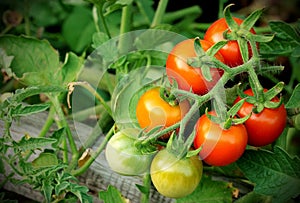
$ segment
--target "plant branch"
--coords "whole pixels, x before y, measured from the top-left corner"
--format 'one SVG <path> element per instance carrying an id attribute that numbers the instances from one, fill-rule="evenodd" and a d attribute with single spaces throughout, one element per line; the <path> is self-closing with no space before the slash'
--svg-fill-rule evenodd
<path id="1" fill-rule="evenodd" d="M 112 126 L 112 127 L 106 135 L 104 139 L 97 149 L 87 161 L 81 167 L 77 169 L 72 171 L 72 175 L 77 176 L 85 172 L 89 167 L 105 148 L 106 145 L 110 139 L 113 135 L 115 131 L 115 125 Z"/>
<path id="2" fill-rule="evenodd" d="M 168 0 L 160 0 L 158 4 L 158 6 L 154 16 L 153 20 L 151 24 L 151 27 L 154 27 L 158 25 L 162 22 L 163 17 L 165 13 L 168 2 Z"/>

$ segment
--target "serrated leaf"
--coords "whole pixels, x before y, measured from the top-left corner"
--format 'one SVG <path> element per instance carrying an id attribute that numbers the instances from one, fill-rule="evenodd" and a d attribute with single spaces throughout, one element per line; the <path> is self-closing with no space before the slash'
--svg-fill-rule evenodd
<path id="1" fill-rule="evenodd" d="M 69 187 L 70 183 L 71 182 L 66 181 L 62 181 L 64 182 L 60 182 L 59 184 L 56 184 L 55 189 L 55 193 L 56 195 L 60 195 L 60 193 Z"/>
<path id="2" fill-rule="evenodd" d="M 213 181 L 210 177 L 203 175 L 203 176 L 200 183 L 196 189 L 193 193 L 185 197 L 176 200 L 176 203 L 193 203 L 197 202 L 206 203 L 231 203 L 232 201 L 232 188 L 230 188 L 228 183 L 219 181 Z"/>
<path id="3" fill-rule="evenodd" d="M 0 37 L 0 47 L 5 50 L 6 54 L 10 56 L 14 56 L 13 60 L 10 67 L 16 78 L 27 85 L 48 85 L 59 84 L 60 80 L 56 77 L 59 71 L 59 57 L 58 53 L 51 45 L 48 41 L 44 40 L 40 40 L 33 38 L 22 36 L 5 35 Z"/>
<path id="4" fill-rule="evenodd" d="M 272 21 L 268 23 L 271 28 L 273 32 L 274 31 L 275 32 L 277 37 L 288 40 L 293 41 L 297 43 L 300 43 L 300 37 L 299 35 L 293 27 L 287 23 L 282 21 Z"/>
<path id="5" fill-rule="evenodd" d="M 285 108 L 296 108 L 300 107 L 300 84 L 298 84 L 294 89 L 292 94 L 288 102 L 286 103 Z"/>
<path id="6" fill-rule="evenodd" d="M 23 151 L 32 150 L 33 150 L 47 146 L 52 144 L 56 142 L 56 139 L 46 138 L 41 138 L 43 137 L 37 138 L 29 137 L 28 139 L 25 135 L 19 142 L 15 142 L 14 145 L 14 147 L 16 147 Z"/>
<path id="7" fill-rule="evenodd" d="M 100 191 L 99 194 L 99 198 L 103 200 L 104 202 L 105 203 L 126 203 L 125 199 L 124 198 L 120 192 L 114 187 L 110 185 L 109 185 L 107 190 L 105 191 Z"/>
<path id="8" fill-rule="evenodd" d="M 44 196 L 46 200 L 46 202 L 51 202 L 52 196 L 52 192 L 54 188 L 51 183 L 51 179 L 44 179 L 43 183 L 42 181 L 42 186 L 41 190 L 43 191 Z"/>
<path id="9" fill-rule="evenodd" d="M 269 151 L 263 150 L 256 151 L 254 150 L 247 150 L 242 157 L 238 160 L 237 164 L 248 179 L 255 184 L 254 192 L 262 194 L 267 195 L 273 196 L 273 202 L 285 202 L 291 198 L 296 196 L 300 194 L 300 159 L 297 157 L 292 158 L 282 149 L 278 147 L 274 147 L 274 153 Z"/>
<path id="10" fill-rule="evenodd" d="M 54 166 L 58 164 L 58 159 L 56 155 L 52 153 L 44 152 L 40 154 L 37 158 L 32 161 L 32 166 L 37 169 L 38 168 L 49 167 Z"/>
<path id="11" fill-rule="evenodd" d="M 297 47 L 300 45 L 300 37 L 299 35 L 292 26 L 284 22 L 280 21 L 271 21 L 273 22 L 269 22 L 269 24 L 272 30 L 275 34 L 275 37 L 269 42 L 260 44 L 260 53 L 264 55 L 268 55 L 272 56 L 277 55 L 288 55 L 292 53 L 295 49 Z"/>
<path id="12" fill-rule="evenodd" d="M 15 109 L 14 107 L 11 111 L 13 117 L 23 116 L 27 116 L 33 114 L 45 111 L 46 110 L 50 107 L 50 104 L 46 103 L 44 104 L 37 104 L 29 105 L 23 106 L 25 105 L 18 105 Z"/>

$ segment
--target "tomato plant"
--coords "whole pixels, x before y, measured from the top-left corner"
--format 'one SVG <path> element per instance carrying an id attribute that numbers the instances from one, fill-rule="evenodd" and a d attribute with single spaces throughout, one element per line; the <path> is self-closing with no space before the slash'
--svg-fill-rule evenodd
<path id="1" fill-rule="evenodd" d="M 226 64 L 232 67 L 234 67 L 243 64 L 243 61 L 240 50 L 237 40 L 228 40 L 227 44 L 223 47 L 220 50 L 220 54 L 221 53 L 224 59 Z M 204 39 L 213 43 L 214 44 L 225 39 L 224 36 L 226 32 L 230 33 L 231 31 L 225 19 L 226 18 L 221 18 L 212 23 L 206 31 L 204 37 Z M 243 21 L 242 19 L 234 17 L 235 18 L 233 18 L 236 23 L 240 25 Z M 249 44 L 248 43 L 249 58 L 251 58 L 252 54 L 252 50 Z M 249 31 L 255 34 L 256 33 L 252 27 Z"/>
<path id="2" fill-rule="evenodd" d="M 281 134 L 286 126 L 287 120 L 287 113 L 285 108 L 283 104 L 275 108 L 264 108 L 261 112 L 257 113 L 258 112 L 253 112 L 254 104 L 248 103 L 246 101 L 238 112 L 239 117 L 243 117 L 252 113 L 251 117 L 245 122 L 245 124 L 248 134 L 248 144 L 256 147 L 263 146 L 273 143 Z M 253 92 L 251 88 L 244 91 L 245 95 L 253 96 Z M 275 97 L 270 101 L 279 103 L 279 97 Z M 238 97 L 235 101 L 236 103 L 242 98 Z M 264 91 L 267 92 L 266 88 Z"/>
<path id="3" fill-rule="evenodd" d="M 187 62 L 188 58 L 196 57 L 197 55 L 194 49 L 194 39 L 187 39 L 177 44 L 171 51 L 168 56 L 166 63 L 166 72 L 171 82 L 174 80 L 177 82 L 179 88 L 188 91 L 192 90 L 194 93 L 202 95 L 208 92 L 217 82 L 223 73 L 222 70 L 211 67 L 210 72 L 212 79 L 211 81 L 207 81 L 204 77 L 201 71 L 201 67 L 197 68 L 190 66 Z M 201 45 L 204 51 L 208 50 L 213 44 L 205 40 L 200 40 Z M 217 53 L 215 57 L 222 62 L 225 62 L 221 54 Z"/>
<path id="4" fill-rule="evenodd" d="M 258 8 L 255 0 L 242 2 L 246 9 L 223 0 L 219 0 L 219 5 L 204 7 L 206 1 L 178 3 L 166 0 L 153 1 L 137 0 L 53 0 L 17 1 L 1 0 L 0 5 L 1 18 L 0 27 L 0 173 L 0 202 L 7 202 L 6 190 L 15 190 L 12 184 L 20 183 L 16 192 L 40 202 L 92 202 L 101 199 L 106 203 L 125 202 L 215 202 L 300 202 L 300 164 L 299 157 L 300 101 L 299 52 L 300 48 L 299 21 L 299 9 L 296 1 L 266 1 L 266 8 Z M 250 86 L 253 91 L 253 97 L 251 92 L 240 90 Z M 27 192 L 28 190 L 40 193 L 42 197 Z M 275 13 L 271 7 L 285 12 Z M 217 113 L 204 113 L 204 109 Z"/>
<path id="5" fill-rule="evenodd" d="M 194 147 L 197 148 L 201 147 L 200 156 L 206 163 L 215 166 L 224 166 L 232 163 L 236 161 L 241 157 L 244 152 L 246 148 L 248 138 L 246 129 L 243 124 L 233 125 L 227 129 L 223 129 L 220 125 L 212 121 L 204 114 L 198 120 L 195 128 L 196 132 L 196 136 L 194 142 Z M 215 114 L 214 112 L 210 112 L 210 114 Z"/>
<path id="6" fill-rule="evenodd" d="M 154 153 L 148 153 L 144 154 L 135 146 L 135 142 L 137 138 L 138 132 L 136 129 L 124 129 L 114 134 L 107 144 L 105 152 L 106 159 L 108 163 L 112 170 L 123 175 L 141 175 L 149 172 L 149 169 Z"/>
<path id="7" fill-rule="evenodd" d="M 141 128 L 146 128 L 146 130 L 150 130 L 158 126 L 168 127 L 180 121 L 184 115 L 188 112 L 190 106 L 188 100 L 185 100 L 178 103 L 177 99 L 172 97 L 167 91 L 157 87 L 148 90 L 141 96 L 137 104 L 136 109 L 136 116 L 138 121 Z"/>
<path id="8" fill-rule="evenodd" d="M 178 198 L 186 196 L 192 193 L 196 188 L 201 180 L 203 168 L 201 160 L 196 156 L 191 156 L 193 157 L 178 159 L 174 154 L 170 153 L 167 149 L 163 149 L 157 153 L 152 162 L 150 170 L 151 179 L 154 185 L 158 192 L 165 196 L 173 198 Z"/>

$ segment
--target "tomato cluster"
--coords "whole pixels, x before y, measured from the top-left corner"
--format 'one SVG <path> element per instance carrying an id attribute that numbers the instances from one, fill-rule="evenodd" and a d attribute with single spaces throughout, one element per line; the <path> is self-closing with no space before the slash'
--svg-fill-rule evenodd
<path id="1" fill-rule="evenodd" d="M 180 138 L 179 124 L 189 112 L 191 108 L 196 102 L 192 102 L 184 96 L 184 92 L 195 95 L 192 100 L 196 97 L 200 98 L 211 91 L 223 76 L 225 69 L 217 66 L 219 62 L 226 65 L 230 70 L 245 63 L 241 55 L 240 48 L 237 40 L 227 40 L 225 45 L 209 56 L 210 49 L 219 42 L 226 40 L 226 34 L 231 32 L 224 17 L 214 22 L 207 30 L 203 39 L 198 41 L 202 51 L 196 51 L 195 39 L 188 39 L 176 44 L 169 54 L 166 61 L 166 73 L 170 83 L 165 86 L 161 84 L 155 84 L 149 88 L 145 88 L 136 103 L 135 115 L 139 126 L 139 132 L 122 130 L 115 134 L 109 142 L 105 152 L 109 164 L 114 171 L 126 175 L 140 175 L 144 173 L 150 173 L 153 184 L 160 193 L 170 198 L 179 198 L 192 193 L 200 182 L 203 171 L 202 159 L 206 164 L 213 166 L 224 166 L 235 162 L 242 156 L 248 145 L 259 147 L 271 144 L 278 138 L 285 128 L 287 115 L 284 107 L 276 96 L 269 98 L 271 94 L 266 90 L 258 96 L 254 94 L 252 88 L 258 88 L 254 86 L 244 92 L 245 98 L 238 96 L 230 110 L 221 116 L 218 111 L 211 111 L 199 116 L 198 120 L 194 126 L 193 138 L 188 150 L 193 149 L 196 154 L 189 156 L 180 149 L 175 150 L 171 147 L 174 135 Z M 152 153 L 141 153 L 140 135 L 144 135 L 144 142 L 156 147 Z M 201 66 L 209 67 L 210 80 L 205 76 Z M 172 94 L 172 87 L 181 90 L 183 97 Z M 247 56 L 252 57 L 253 51 L 248 43 L 248 52 Z M 271 102 L 281 104 L 270 108 L 266 104 Z M 243 20 L 236 18 L 232 18 L 238 25 L 242 24 Z M 189 59 L 197 60 L 198 67 L 193 66 Z M 155 133 L 162 132 L 169 128 L 170 130 L 155 137 Z M 264 105 L 260 111 L 255 110 L 258 105 Z M 151 139 L 145 139 L 145 133 L 148 137 L 150 132 Z M 249 32 L 256 34 L 252 27 Z M 185 145 L 177 145 L 178 148 Z M 248 96 L 253 98 L 249 101 Z M 267 96 L 263 97 L 265 92 Z M 169 138 L 172 133 L 172 139 Z"/>

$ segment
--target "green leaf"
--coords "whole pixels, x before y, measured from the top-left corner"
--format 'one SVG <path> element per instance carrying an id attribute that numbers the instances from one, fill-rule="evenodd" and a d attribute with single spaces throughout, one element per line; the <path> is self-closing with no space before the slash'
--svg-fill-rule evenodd
<path id="1" fill-rule="evenodd" d="M 40 154 L 37 158 L 32 161 L 32 167 L 38 169 L 36 168 L 49 167 L 54 166 L 58 164 L 58 159 L 56 155 L 52 153 L 46 152 L 44 152 Z"/>
<path id="2" fill-rule="evenodd" d="M 4 49 L 7 55 L 14 56 L 13 60 L 10 67 L 15 77 L 25 84 L 28 85 L 50 85 L 59 84 L 60 80 L 56 76 L 59 71 L 59 57 L 57 51 L 52 47 L 48 41 L 44 40 L 39 40 L 34 38 L 23 36 L 3 35 L 5 36 L 0 36 L 0 48 Z"/>
<path id="3" fill-rule="evenodd" d="M 25 106 L 21 104 L 12 109 L 11 113 L 13 114 L 10 114 L 14 117 L 22 116 L 26 116 L 37 113 L 42 112 L 46 110 L 50 107 L 50 104 L 48 103 L 44 103 L 46 104 L 39 104 L 27 105 Z"/>
<path id="4" fill-rule="evenodd" d="M 270 21 L 269 24 L 272 30 L 275 34 L 275 36 L 270 42 L 264 43 L 260 43 L 260 53 L 263 55 L 271 56 L 278 55 L 288 55 L 292 53 L 300 44 L 300 36 L 292 26 L 284 22 L 280 21 Z"/>
<path id="5" fill-rule="evenodd" d="M 27 98 L 31 96 L 37 95 L 43 93 L 48 93 L 63 92 L 67 90 L 59 86 L 32 86 L 30 87 L 29 87 L 21 89 L 17 89 L 15 93 L 12 97 L 11 100 L 13 100 L 17 102 L 20 102 Z"/>
<path id="6" fill-rule="evenodd" d="M 297 157 L 292 158 L 282 149 L 278 147 L 274 147 L 274 153 L 269 151 L 263 150 L 256 151 L 254 150 L 247 150 L 242 157 L 238 160 L 237 164 L 248 179 L 255 184 L 254 192 L 266 195 L 273 196 L 273 202 L 287 202 L 290 198 L 295 197 L 300 194 L 300 159 Z"/>
<path id="7" fill-rule="evenodd" d="M 60 195 L 61 192 L 65 190 L 69 187 L 70 183 L 69 181 L 62 181 L 64 182 L 60 182 L 60 183 L 55 185 L 55 193 L 56 195 Z"/>
<path id="8" fill-rule="evenodd" d="M 91 9 L 81 6 L 76 6 L 73 10 L 68 16 L 66 20 L 63 22 L 62 27 L 62 34 L 65 39 L 67 43 L 70 47 L 73 52 L 79 53 L 89 46 L 92 41 L 92 36 L 96 31 L 96 29 L 93 20 Z"/>
<path id="9" fill-rule="evenodd" d="M 66 85 L 71 82 L 72 82 L 77 79 L 83 67 L 83 65 L 84 59 L 81 57 L 79 57 L 75 54 L 71 52 L 69 52 L 68 54 L 67 52 L 66 58 L 64 64 L 62 68 L 62 80 L 64 85 Z"/>
<path id="10" fill-rule="evenodd" d="M 51 145 L 51 144 L 56 142 L 56 139 L 46 138 L 41 138 L 43 137 L 37 138 L 29 137 L 24 136 L 19 142 L 15 142 L 14 145 L 14 146 L 23 151 L 32 150 L 38 149 L 46 146 Z"/>
<path id="11" fill-rule="evenodd" d="M 114 187 L 110 185 L 109 184 L 107 191 L 100 191 L 99 194 L 99 198 L 103 200 L 104 202 L 105 203 L 126 203 L 125 199 L 124 198 L 120 192 Z"/>
<path id="12" fill-rule="evenodd" d="M 206 203 L 228 203 L 232 202 L 232 188 L 229 187 L 229 183 L 218 181 L 213 181 L 210 177 L 203 175 L 203 176 L 200 183 L 196 189 L 193 193 L 185 197 L 176 200 L 176 203 L 193 203 L 197 202 Z"/>
<path id="13" fill-rule="evenodd" d="M 253 203 L 255 202 L 259 203 L 257 202 L 266 203 L 272 203 L 272 197 L 260 194 L 258 194 L 254 192 L 250 192 L 248 193 L 242 197 L 238 199 L 238 200 L 234 202 L 237 203 Z"/>
<path id="14" fill-rule="evenodd" d="M 297 85 L 294 89 L 292 94 L 288 102 L 286 103 L 285 108 L 296 108 L 300 107 L 300 84 L 297 84 Z"/>
<path id="15" fill-rule="evenodd" d="M 270 23 L 269 21 L 269 26 L 270 26 L 273 32 L 275 32 L 276 36 L 282 39 L 286 39 L 286 40 L 294 42 L 298 44 L 300 43 L 300 37 L 296 30 L 290 25 L 288 23 L 281 21 L 271 21 Z"/>
<path id="16" fill-rule="evenodd" d="M 54 188 L 51 183 L 51 179 L 44 179 L 42 182 L 42 186 L 41 190 L 43 191 L 44 196 L 46 200 L 46 202 L 51 202 L 52 198 L 52 192 Z"/>

